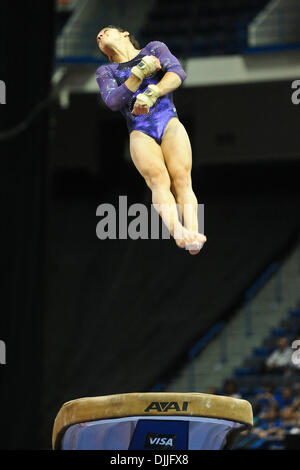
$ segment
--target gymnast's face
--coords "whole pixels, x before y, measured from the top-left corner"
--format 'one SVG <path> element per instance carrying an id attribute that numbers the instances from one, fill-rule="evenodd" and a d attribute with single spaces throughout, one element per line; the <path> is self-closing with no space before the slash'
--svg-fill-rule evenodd
<path id="1" fill-rule="evenodd" d="M 108 55 L 108 52 L 117 48 L 121 48 L 124 42 L 128 40 L 129 34 L 127 31 L 121 32 L 116 29 L 112 28 L 104 28 L 98 33 L 97 38 L 97 43 L 100 50 L 106 55 Z"/>

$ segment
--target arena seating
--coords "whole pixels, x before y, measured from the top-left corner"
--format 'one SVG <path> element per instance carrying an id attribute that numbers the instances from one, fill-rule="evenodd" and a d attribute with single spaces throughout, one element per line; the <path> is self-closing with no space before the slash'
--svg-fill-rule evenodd
<path id="1" fill-rule="evenodd" d="M 176 0 L 171 5 L 165 0 L 161 0 L 156 2 L 140 34 L 141 42 L 148 42 L 154 39 L 167 42 L 169 47 L 175 55 L 182 57 L 189 56 L 228 54 L 239 53 L 246 47 L 247 25 L 268 2 L 267 0 L 226 0 L 207 0 L 200 3 L 193 0 L 187 0 L 183 2 Z"/>
<path id="2" fill-rule="evenodd" d="M 269 417 L 265 420 L 260 414 L 262 408 L 257 405 L 259 396 L 265 392 L 267 388 L 273 388 L 273 395 L 276 401 L 280 397 L 284 388 L 289 387 L 294 398 L 299 400 L 300 386 L 299 382 L 300 374 L 300 369 L 286 369 L 286 371 L 279 373 L 265 373 L 263 365 L 267 358 L 275 349 L 278 338 L 282 337 L 286 337 L 291 345 L 294 340 L 300 337 L 300 308 L 289 311 L 287 317 L 276 328 L 272 329 L 260 347 L 254 349 L 252 356 L 246 359 L 240 368 L 235 370 L 235 376 L 233 380 L 236 385 L 236 391 L 240 397 L 249 401 L 253 405 L 254 421 L 254 428 L 250 435 L 246 436 L 242 436 L 236 444 L 236 449 L 285 449 L 292 445 L 298 447 L 300 439 L 296 442 L 290 442 L 289 436 L 300 435 L 300 422 L 299 417 L 295 416 L 294 419 L 286 420 L 278 408 L 273 418 Z M 216 392 L 221 395 L 225 393 L 223 388 Z"/>

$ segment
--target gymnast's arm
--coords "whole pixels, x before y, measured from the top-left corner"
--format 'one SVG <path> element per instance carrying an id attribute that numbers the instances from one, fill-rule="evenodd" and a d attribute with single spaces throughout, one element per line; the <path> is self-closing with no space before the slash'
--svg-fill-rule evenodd
<path id="1" fill-rule="evenodd" d="M 158 98 L 170 93 L 176 89 L 183 83 L 187 76 L 179 61 L 170 51 L 166 45 L 160 41 L 152 41 L 147 46 L 149 56 L 150 55 L 156 56 L 159 60 L 161 66 L 161 70 L 164 72 L 164 76 L 158 83 L 149 85 L 146 91 L 138 95 L 133 109 L 132 114 L 144 114 L 149 112 L 149 108 L 154 105 L 154 104 Z"/>
<path id="2" fill-rule="evenodd" d="M 117 111 L 121 109 L 131 98 L 142 82 L 140 79 L 133 75 L 132 75 L 120 86 L 118 86 L 117 82 L 113 76 L 112 71 L 106 66 L 101 66 L 97 71 L 96 76 L 97 82 L 100 89 L 101 96 L 106 105 L 113 111 Z"/>
<path id="3" fill-rule="evenodd" d="M 149 44 L 151 54 L 156 56 L 159 60 L 162 67 L 162 71 L 166 73 L 161 80 L 156 85 L 160 91 L 160 97 L 173 91 L 179 87 L 183 83 L 187 76 L 184 70 L 179 61 L 170 51 L 167 46 L 163 42 L 159 41 L 154 41 Z"/>
<path id="4" fill-rule="evenodd" d="M 166 72 L 164 76 L 158 84 L 157 82 L 157 86 L 159 89 L 160 96 L 163 96 L 174 91 L 175 90 L 182 84 L 181 78 L 175 73 L 171 71 L 170 72 Z"/>

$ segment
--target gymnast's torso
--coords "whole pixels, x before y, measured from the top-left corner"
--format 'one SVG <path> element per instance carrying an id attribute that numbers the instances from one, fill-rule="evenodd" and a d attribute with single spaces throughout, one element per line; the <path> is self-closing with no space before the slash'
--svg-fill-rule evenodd
<path id="1" fill-rule="evenodd" d="M 159 98 L 153 106 L 149 109 L 149 113 L 135 116 L 132 112 L 137 95 L 144 92 L 148 85 L 153 84 L 157 84 L 163 77 L 165 73 L 170 71 L 178 74 L 182 81 L 187 77 L 178 59 L 171 53 L 166 45 L 159 41 L 154 41 L 149 43 L 139 52 L 137 56 L 128 62 L 118 63 L 114 63 L 100 66 L 97 70 L 96 75 L 101 94 L 103 100 L 109 108 L 115 111 L 119 110 L 126 119 L 129 134 L 134 130 L 140 131 L 154 138 L 159 145 L 165 129 L 170 119 L 178 116 L 173 100 L 173 93 L 169 93 Z M 130 77 L 132 68 L 139 63 L 145 55 L 155 55 L 160 61 L 162 69 L 145 78 L 136 92 L 129 91 L 124 82 Z"/>

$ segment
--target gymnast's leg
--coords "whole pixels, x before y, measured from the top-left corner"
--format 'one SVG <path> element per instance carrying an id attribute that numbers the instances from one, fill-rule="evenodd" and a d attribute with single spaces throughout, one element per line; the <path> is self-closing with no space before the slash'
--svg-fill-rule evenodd
<path id="1" fill-rule="evenodd" d="M 192 153 L 190 141 L 187 133 L 182 123 L 176 118 L 172 118 L 169 122 L 162 137 L 161 147 L 166 165 L 168 170 L 175 193 L 176 201 L 179 205 L 181 209 L 184 226 L 190 231 L 198 233 L 198 202 L 192 188 L 191 172 L 192 166 Z M 199 240 L 202 244 L 207 240 L 203 234 L 199 234 Z M 190 250 L 190 254 L 197 254 L 201 250 Z"/>
<path id="2" fill-rule="evenodd" d="M 187 243 L 191 243 L 195 240 L 195 236 L 182 226 L 178 216 L 177 206 L 174 196 L 171 191 L 171 182 L 164 160 L 163 154 L 161 148 L 153 138 L 139 131 L 133 130 L 130 135 L 130 151 L 132 159 L 137 169 L 144 178 L 148 186 L 152 192 L 152 201 L 155 208 L 160 214 L 170 233 L 174 238 L 179 247 L 184 248 Z"/>

